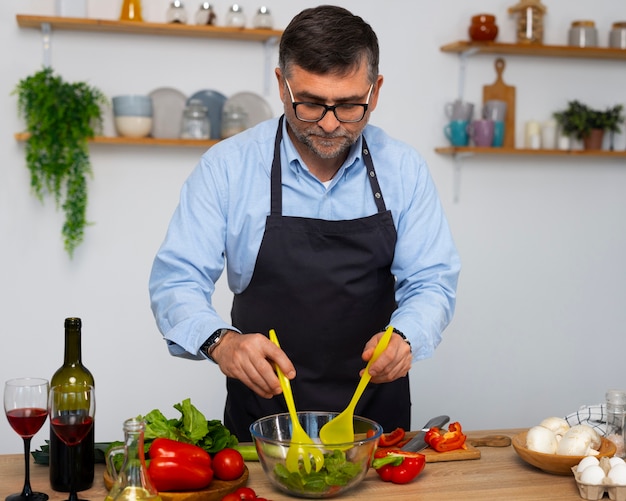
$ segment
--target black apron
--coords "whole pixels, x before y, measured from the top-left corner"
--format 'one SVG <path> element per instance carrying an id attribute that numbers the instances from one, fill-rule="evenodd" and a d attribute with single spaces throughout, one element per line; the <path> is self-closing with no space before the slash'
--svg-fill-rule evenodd
<path id="1" fill-rule="evenodd" d="M 294 364 L 298 375 L 291 382 L 297 410 L 330 411 L 342 412 L 348 404 L 359 381 L 359 372 L 366 365 L 361 358 L 363 347 L 372 335 L 386 327 L 396 306 L 394 295 L 394 278 L 390 270 L 397 237 L 391 214 L 386 208 L 365 139 L 362 139 L 362 152 L 378 213 L 361 219 L 335 221 L 282 216 L 282 195 L 280 149 L 283 116 L 277 130 L 271 176 L 271 209 L 250 284 L 242 293 L 235 295 L 231 312 L 233 325 L 245 333 L 268 333 L 271 328 L 275 329 L 282 348 Z M 410 404 L 409 381 L 407 376 L 390 383 L 368 385 L 355 410 L 355 414 L 369 418 L 381 424 L 386 432 L 399 427 L 410 429 Z M 250 441 L 249 426 L 258 418 L 287 411 L 283 394 L 267 399 L 258 396 L 236 379 L 228 378 L 224 425 L 242 441 Z"/>

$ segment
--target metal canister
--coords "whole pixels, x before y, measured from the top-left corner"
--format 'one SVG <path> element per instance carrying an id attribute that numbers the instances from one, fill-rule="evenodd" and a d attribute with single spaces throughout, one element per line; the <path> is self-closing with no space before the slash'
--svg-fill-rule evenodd
<path id="1" fill-rule="evenodd" d="M 598 36 L 594 21 L 586 20 L 580 20 L 578 21 L 573 21 L 568 34 L 568 41 L 570 46 L 583 47 L 595 47 L 598 43 Z"/>

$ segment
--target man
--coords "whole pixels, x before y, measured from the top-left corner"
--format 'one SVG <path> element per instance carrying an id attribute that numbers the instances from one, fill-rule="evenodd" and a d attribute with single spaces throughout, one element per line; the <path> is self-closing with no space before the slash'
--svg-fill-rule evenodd
<path id="1" fill-rule="evenodd" d="M 304 10 L 292 20 L 281 38 L 276 76 L 285 116 L 264 122 L 209 149 L 183 187 L 180 201 L 153 267 L 150 283 L 152 306 L 159 327 L 173 355 L 213 359 L 227 377 L 227 399 L 223 423 L 241 440 L 249 440 L 249 425 L 261 416 L 287 411 L 273 367 L 276 363 L 291 380 L 298 410 L 341 411 L 347 406 L 362 371 L 387 325 L 396 329 L 386 350 L 370 368 L 371 382 L 355 411 L 380 423 L 386 431 L 399 426 L 410 430 L 410 399 L 408 375 L 412 362 L 431 356 L 452 316 L 460 262 L 425 162 L 414 150 L 367 123 L 376 107 L 384 77 L 378 74 L 378 39 L 368 24 L 341 7 L 325 6 Z M 233 295 L 232 326 L 218 316 L 211 303 L 215 285 L 225 266 Z M 269 342 L 268 331 L 274 328 L 282 348 Z"/>

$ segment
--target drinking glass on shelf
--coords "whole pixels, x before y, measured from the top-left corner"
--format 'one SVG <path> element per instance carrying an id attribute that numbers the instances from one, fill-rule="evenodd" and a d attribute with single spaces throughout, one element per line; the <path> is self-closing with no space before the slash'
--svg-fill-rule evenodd
<path id="1" fill-rule="evenodd" d="M 95 414 L 95 391 L 92 385 L 77 383 L 67 383 L 55 386 L 50 389 L 48 410 L 52 428 L 59 439 L 69 447 L 70 475 L 70 488 L 68 501 L 80 501 L 77 494 L 74 474 L 76 469 L 75 448 L 87 435 L 92 427 Z"/>
<path id="2" fill-rule="evenodd" d="M 46 379 L 36 378 L 18 378 L 5 381 L 4 392 L 4 407 L 7 418 L 11 426 L 24 440 L 25 476 L 23 492 L 7 496 L 6 501 L 48 501 L 48 494 L 33 491 L 30 484 L 30 445 L 32 437 L 41 429 L 47 417 L 47 406 L 49 383 Z"/>

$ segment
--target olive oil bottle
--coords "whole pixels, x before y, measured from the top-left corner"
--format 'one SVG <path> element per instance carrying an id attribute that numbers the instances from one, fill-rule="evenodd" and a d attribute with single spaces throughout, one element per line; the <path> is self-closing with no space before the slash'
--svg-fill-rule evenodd
<path id="1" fill-rule="evenodd" d="M 80 444 L 74 446 L 75 470 L 71 473 L 70 466 L 70 456 L 68 447 L 56 435 L 54 431 L 50 426 L 49 460 L 50 486 L 57 491 L 69 492 L 72 475 L 75 480 L 76 492 L 88 489 L 92 486 L 94 478 L 94 426 Z M 81 331 L 82 323 L 80 318 L 65 318 L 65 344 L 63 365 L 55 372 L 50 381 L 50 387 L 66 383 L 83 383 L 95 386 L 92 374 L 82 363 L 81 346 Z"/>

